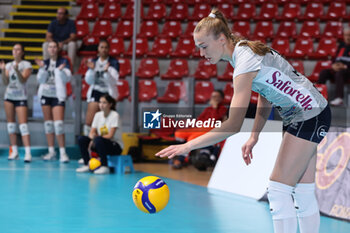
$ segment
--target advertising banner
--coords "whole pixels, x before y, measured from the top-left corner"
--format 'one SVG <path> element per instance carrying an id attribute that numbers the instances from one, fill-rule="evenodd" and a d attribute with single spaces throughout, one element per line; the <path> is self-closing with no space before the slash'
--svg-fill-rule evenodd
<path id="1" fill-rule="evenodd" d="M 316 179 L 316 184 L 317 188 L 316 193 L 318 200 L 321 213 L 330 216 L 350 221 L 350 165 L 349 161 L 350 157 L 350 128 L 339 128 L 331 127 L 327 135 L 318 147 Z"/>

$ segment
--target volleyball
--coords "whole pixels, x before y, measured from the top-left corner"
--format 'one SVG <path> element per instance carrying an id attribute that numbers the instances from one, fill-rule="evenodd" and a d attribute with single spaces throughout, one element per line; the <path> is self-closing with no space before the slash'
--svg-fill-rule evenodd
<path id="1" fill-rule="evenodd" d="M 170 194 L 169 189 L 167 185 L 163 180 L 158 177 L 154 176 L 148 176 L 139 180 L 136 184 L 133 191 L 132 196 L 134 203 L 138 209 L 146 213 L 150 213 L 151 214 L 156 213 L 162 210 L 168 204 Z"/>
<path id="2" fill-rule="evenodd" d="M 93 158 L 92 157 L 89 161 L 89 167 L 90 171 L 94 171 L 101 167 L 101 163 L 99 159 Z"/>

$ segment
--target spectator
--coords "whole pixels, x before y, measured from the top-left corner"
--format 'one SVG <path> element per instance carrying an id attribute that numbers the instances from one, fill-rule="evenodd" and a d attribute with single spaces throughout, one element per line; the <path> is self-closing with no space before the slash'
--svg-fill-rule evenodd
<path id="1" fill-rule="evenodd" d="M 227 109 L 223 103 L 224 97 L 224 93 L 220 90 L 213 91 L 209 102 L 210 106 L 204 109 L 204 110 L 197 119 L 203 121 L 211 118 L 217 120 L 223 121 L 227 119 Z M 211 130 L 213 128 L 207 128 L 205 129 L 181 129 L 176 131 L 175 134 L 176 139 L 184 142 L 193 140 L 193 139 L 202 135 Z M 177 169 L 182 167 L 182 162 L 183 164 L 184 158 L 188 155 L 181 155 L 174 158 L 173 162 L 173 168 Z"/>
<path id="2" fill-rule="evenodd" d="M 339 106 L 343 104 L 344 90 L 344 82 L 350 79 L 350 28 L 346 28 L 343 32 L 344 38 L 344 42 L 340 43 L 337 50 L 335 59 L 333 61 L 332 68 L 323 70 L 320 72 L 318 84 L 325 84 L 327 80 L 335 81 L 336 87 L 336 98 L 331 101 L 330 100 L 330 104 L 335 106 Z"/>
<path id="3" fill-rule="evenodd" d="M 62 7 L 57 10 L 57 18 L 50 23 L 48 27 L 48 30 L 46 34 L 46 42 L 43 43 L 43 59 L 45 60 L 49 58 L 48 50 L 48 46 L 49 42 L 54 41 L 58 41 L 58 49 L 59 51 L 63 50 L 68 51 L 68 55 L 72 63 L 72 65 L 74 68 L 77 47 L 76 42 L 76 29 L 74 21 L 69 19 L 69 14 L 67 8 Z"/>
<path id="4" fill-rule="evenodd" d="M 55 40 L 48 43 L 48 51 L 50 58 L 44 61 L 37 59 L 35 61 L 40 68 L 37 75 L 37 79 L 40 84 L 38 94 L 41 102 L 44 119 L 44 128 L 48 144 L 48 153 L 42 157 L 45 160 L 52 160 L 56 159 L 56 154 L 54 150 L 54 143 L 55 133 L 58 141 L 60 154 L 60 162 L 69 162 L 69 158 L 66 153 L 65 146 L 64 123 L 63 124 L 66 95 L 66 83 L 70 81 L 72 75 L 70 69 L 69 61 L 66 59 L 58 56 L 58 44 Z"/>
<path id="5" fill-rule="evenodd" d="M 7 119 L 7 127 L 10 138 L 11 148 L 8 159 L 11 160 L 18 159 L 19 155 L 18 154 L 16 130 L 16 124 L 15 115 L 17 115 L 19 125 L 19 129 L 21 134 L 23 143 L 25 147 L 25 153 L 24 162 L 31 162 L 30 137 L 27 122 L 27 97 L 25 84 L 32 72 L 32 67 L 29 62 L 24 60 L 24 49 L 23 45 L 16 43 L 13 47 L 12 53 L 15 61 L 10 62 L 5 65 L 4 61 L 0 62 L 0 66 L 2 71 L 2 76 L 3 82 L 6 86 L 4 106 Z"/>
<path id="6" fill-rule="evenodd" d="M 90 129 L 95 113 L 99 111 L 99 100 L 102 95 L 108 94 L 115 99 L 117 98 L 117 89 L 116 82 L 119 77 L 119 64 L 117 60 L 109 56 L 109 43 L 105 40 L 100 40 L 98 47 L 98 57 L 92 60 L 87 62 L 88 69 L 85 75 L 85 80 L 90 86 L 87 93 L 87 100 L 88 104 L 84 128 L 84 135 L 87 136 L 89 135 Z"/>
<path id="7" fill-rule="evenodd" d="M 78 140 L 79 145 L 83 160 L 84 160 L 84 165 L 75 171 L 81 173 L 90 171 L 88 164 L 90 159 L 89 152 L 90 150 L 96 151 L 101 160 L 101 167 L 93 172 L 96 174 L 109 174 L 109 169 L 107 166 L 107 155 L 119 155 L 122 151 L 123 144 L 121 138 L 122 132 L 121 128 L 122 124 L 119 115 L 115 110 L 116 103 L 114 98 L 107 94 L 100 96 L 99 103 L 99 107 L 101 111 L 97 112 L 94 116 L 89 136 L 80 136 Z"/>

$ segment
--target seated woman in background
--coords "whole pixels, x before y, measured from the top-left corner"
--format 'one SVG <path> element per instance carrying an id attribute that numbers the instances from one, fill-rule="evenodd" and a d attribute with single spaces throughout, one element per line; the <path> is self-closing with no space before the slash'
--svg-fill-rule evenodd
<path id="1" fill-rule="evenodd" d="M 7 86 L 5 92 L 4 100 L 4 105 L 7 121 L 7 127 L 10 138 L 11 147 L 8 159 L 13 160 L 19 158 L 16 133 L 16 121 L 15 116 L 17 115 L 20 133 L 21 134 L 23 143 L 25 147 L 25 153 L 24 162 L 31 162 L 30 137 L 27 122 L 27 97 L 25 84 L 32 72 L 32 67 L 30 62 L 24 60 L 24 48 L 20 43 L 16 43 L 13 48 L 12 53 L 15 61 L 9 62 L 5 65 L 4 61 L 0 61 L 0 67 L 2 71 L 2 77 L 3 83 Z"/>
<path id="2" fill-rule="evenodd" d="M 67 59 L 58 56 L 58 43 L 55 41 L 50 41 L 48 47 L 48 51 L 50 58 L 44 61 L 37 59 L 35 61 L 40 68 L 37 75 L 37 79 L 40 84 L 38 92 L 38 96 L 40 100 L 44 117 L 44 128 L 48 144 L 48 153 L 42 157 L 45 160 L 52 160 L 56 159 L 56 153 L 54 149 L 54 145 L 55 133 L 58 141 L 60 154 L 60 162 L 66 163 L 70 161 L 65 149 L 64 121 L 65 102 L 67 94 L 66 87 L 66 83 L 70 81 L 71 77 L 70 63 Z"/>
<path id="3" fill-rule="evenodd" d="M 227 119 L 227 107 L 223 104 L 224 96 L 223 91 L 219 90 L 214 90 L 211 95 L 208 107 L 204 109 L 202 113 L 197 117 L 197 120 L 205 121 L 209 119 L 224 121 Z M 190 128 L 188 129 L 179 129 L 175 131 L 175 138 L 179 141 L 185 142 L 190 141 L 204 134 L 213 128 Z M 185 154 L 183 155 L 179 155 L 174 158 L 172 162 L 172 167 L 176 169 L 181 169 L 185 159 L 189 154 Z M 207 151 L 209 148 L 204 149 Z M 210 147 L 211 149 L 214 147 Z"/>
<path id="4" fill-rule="evenodd" d="M 107 155 L 117 155 L 121 154 L 123 145 L 121 136 L 122 132 L 121 128 L 122 124 L 119 115 L 115 110 L 116 100 L 106 93 L 105 95 L 101 96 L 99 100 L 99 107 L 101 111 L 97 112 L 94 116 L 89 136 L 79 136 L 78 142 L 82 157 L 84 161 L 84 165 L 76 170 L 76 172 L 89 172 L 89 168 L 88 164 L 90 159 L 89 151 L 93 150 L 97 152 L 101 160 L 101 167 L 93 172 L 96 174 L 109 174 L 109 169 L 107 166 Z"/>

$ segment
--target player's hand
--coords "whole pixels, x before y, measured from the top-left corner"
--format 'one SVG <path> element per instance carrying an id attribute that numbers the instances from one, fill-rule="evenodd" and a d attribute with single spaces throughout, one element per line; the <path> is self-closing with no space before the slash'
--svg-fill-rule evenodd
<path id="1" fill-rule="evenodd" d="M 6 67 L 6 65 L 3 59 L 1 62 L 0 60 L 0 69 L 4 70 Z"/>
<path id="2" fill-rule="evenodd" d="M 93 60 L 88 60 L 86 63 L 87 67 L 93 70 L 94 70 L 95 66 L 95 63 L 91 61 Z"/>
<path id="3" fill-rule="evenodd" d="M 59 51 L 63 49 L 64 43 L 63 42 L 59 42 L 58 45 L 58 49 Z"/>
<path id="4" fill-rule="evenodd" d="M 104 69 L 105 72 L 108 72 L 108 69 L 110 65 L 109 61 L 105 66 Z"/>
<path id="5" fill-rule="evenodd" d="M 44 64 L 43 60 L 39 59 L 40 58 L 35 58 L 35 62 L 39 67 L 43 67 L 44 65 Z"/>
<path id="6" fill-rule="evenodd" d="M 186 142 L 185 144 L 175 145 L 170 146 L 162 150 L 157 153 L 156 152 L 156 156 L 163 158 L 163 157 L 167 157 L 170 159 L 176 156 L 177 155 L 181 155 L 189 153 L 192 150 L 187 146 Z"/>
<path id="7" fill-rule="evenodd" d="M 63 63 L 58 67 L 59 70 L 63 70 L 61 69 L 65 68 L 66 64 L 64 63 Z"/>
<path id="8" fill-rule="evenodd" d="M 258 140 L 256 138 L 252 137 L 250 137 L 246 143 L 242 146 L 242 155 L 244 162 L 245 160 L 246 165 L 248 165 L 250 164 L 252 159 L 253 159 L 253 155 L 252 150 L 255 145 L 256 144 Z"/>

